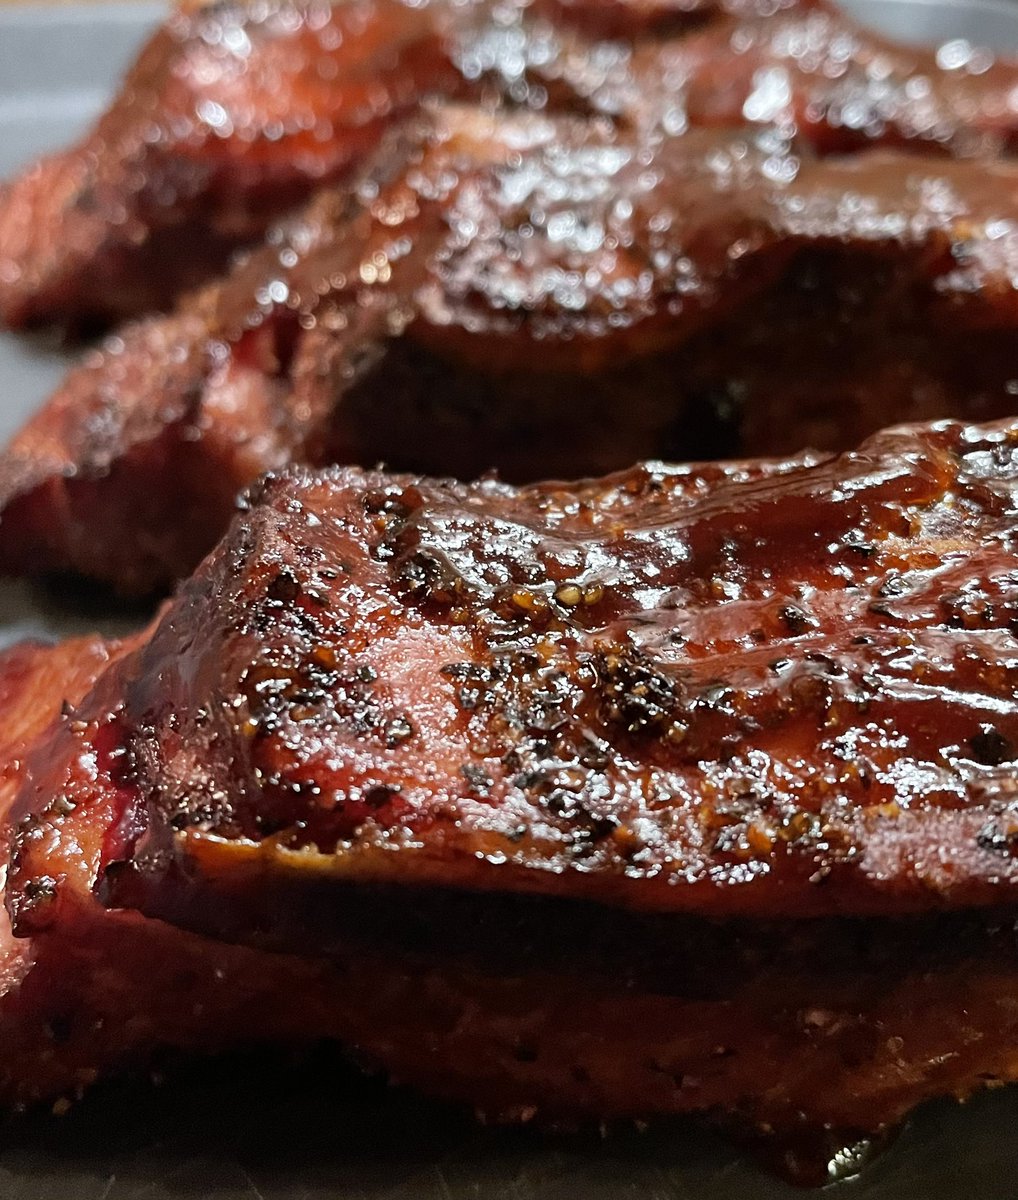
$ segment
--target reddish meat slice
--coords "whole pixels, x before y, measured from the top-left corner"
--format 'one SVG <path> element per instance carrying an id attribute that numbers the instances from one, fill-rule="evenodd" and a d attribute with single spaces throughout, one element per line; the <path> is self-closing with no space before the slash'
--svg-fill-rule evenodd
<path id="1" fill-rule="evenodd" d="M 640 909 L 803 916 L 1004 903 L 1016 874 L 1008 847 L 1018 712 L 1013 702 L 1013 465 L 1017 427 L 944 424 L 881 433 L 856 453 L 824 461 L 676 469 L 651 466 L 583 485 L 467 485 L 344 470 L 269 478 L 225 541 L 170 606 L 151 639 L 123 664 L 84 720 L 101 724 L 102 741 L 126 756 L 116 843 L 105 847 L 103 871 L 127 857 L 137 869 L 108 881 L 109 889 L 182 884 L 207 863 L 213 878 L 231 862 L 276 867 L 281 878 L 311 873 L 386 880 L 396 865 L 408 880 L 584 896 Z M 66 819 L 58 806 L 23 835 L 19 888 L 38 873 L 32 855 Z M 14 906 L 30 929 L 33 905 Z"/>
<path id="2" fill-rule="evenodd" d="M 1013 933 L 1015 701 L 1015 465 L 1018 425 L 974 427 L 946 424 L 885 433 L 844 458 L 681 469 L 652 465 L 594 483 L 521 488 L 341 471 L 271 478 L 145 640 L 110 667 L 90 694 L 34 748 L 19 801 L 9 899 L 16 933 L 55 946 L 100 904 L 129 906 L 102 920 L 163 920 L 221 938 L 328 957 L 342 972 L 325 1027 L 368 1060 L 427 1090 L 512 1117 L 612 1117 L 704 1109 L 787 1134 L 817 1124 L 868 1130 L 898 1119 L 916 1101 L 1018 1074 L 1017 955 Z"/>
<path id="3" fill-rule="evenodd" d="M 8 572 L 76 570 L 133 592 L 159 587 L 189 571 L 222 532 L 237 488 L 288 462 L 361 462 L 470 477 L 493 467 L 515 480 L 604 472 L 652 455 L 672 457 L 845 448 L 890 420 L 950 415 L 1001 416 L 1013 408 L 1014 354 L 1017 168 L 872 152 L 847 159 L 803 159 L 750 132 L 697 132 L 662 144 L 622 136 L 602 123 L 444 108 L 422 149 L 413 130 L 384 149 L 354 198 L 327 190 L 225 281 L 169 316 L 130 327 L 78 369 L 0 459 L 0 562 Z"/>

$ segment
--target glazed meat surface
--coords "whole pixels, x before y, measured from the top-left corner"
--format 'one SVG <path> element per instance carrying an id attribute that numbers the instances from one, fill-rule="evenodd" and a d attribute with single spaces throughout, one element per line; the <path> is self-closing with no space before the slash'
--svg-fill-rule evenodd
<path id="1" fill-rule="evenodd" d="M 0 457 L 0 569 L 10 573 L 81 572 L 127 593 L 159 592 L 191 570 L 225 529 L 237 492 L 268 469 L 339 462 L 470 477 L 494 470 L 513 482 L 604 473 L 648 457 L 682 459 L 846 449 L 887 422 L 939 418 L 988 419 L 1010 413 L 1014 398 L 1015 169 L 1008 161 L 1013 67 L 975 52 L 960 64 L 880 43 L 825 7 L 738 0 L 679 13 L 666 4 L 540 4 L 533 11 L 435 3 L 404 12 L 400 0 L 353 0 L 336 6 L 201 9 L 175 16 L 156 36 L 91 142 L 16 183 L 0 213 L 0 308 L 6 278 L 12 314 L 83 316 L 98 297 L 131 312 L 149 305 L 132 284 L 174 295 L 184 274 L 223 262 L 201 239 L 237 245 L 316 185 L 317 195 L 219 283 L 185 297 L 171 314 L 126 326 L 78 368 Z M 87 170 L 91 181 L 68 191 L 46 175 Z M 459 95 L 471 103 L 420 108 L 424 97 Z M 172 245 L 173 272 L 152 265 Z M 33 188 L 56 212 L 36 211 Z"/>
<path id="2" fill-rule="evenodd" d="M 7 572 L 78 571 L 136 593 L 159 588 L 190 570 L 226 527 L 236 492 L 263 472 L 292 462 L 376 464 L 472 477 L 494 467 L 511 481 L 601 473 L 655 454 L 675 458 L 849 447 L 886 422 L 946 415 L 1004 416 L 1014 404 L 1016 167 L 1006 162 L 971 164 L 881 151 L 817 160 L 752 129 L 692 132 L 662 144 L 623 138 L 606 122 L 521 114 L 492 116 L 461 107 L 438 110 L 424 132 L 409 130 L 386 146 L 356 192 L 327 190 L 225 280 L 167 316 L 129 327 L 81 365 L 0 458 L 0 563 Z"/>
<path id="3" fill-rule="evenodd" d="M 179 291 L 215 274 L 238 245 L 257 240 L 270 222 L 324 183 L 344 179 L 390 128 L 429 97 L 471 97 L 483 103 L 608 114 L 620 124 L 675 135 L 690 127 L 773 122 L 824 152 L 876 141 L 933 146 L 956 155 L 1009 153 L 1015 130 L 1015 66 L 978 51 L 956 62 L 886 44 L 832 10 L 810 3 L 728 0 L 718 3 L 544 3 L 536 7 L 474 3 L 403 4 L 400 0 L 276 0 L 268 5 L 185 8 L 171 16 L 142 52 L 110 110 L 81 143 L 30 168 L 0 196 L 0 320 L 13 327 L 52 319 L 85 326 L 167 305 Z"/>
<path id="4" fill-rule="evenodd" d="M 243 862 L 259 863 L 257 896 L 265 865 L 280 875 L 418 879 L 595 897 L 639 909 L 800 916 L 1003 903 L 1015 873 L 1010 851 L 1015 720 L 1012 671 L 1014 424 L 971 428 L 951 423 L 885 432 L 842 458 L 681 469 L 650 465 L 599 482 L 514 489 L 498 482 L 467 485 L 345 470 L 268 479 L 222 545 L 173 601 L 151 638 L 112 673 L 123 681 L 102 719 L 109 752 L 124 755 L 119 846 L 107 845 L 108 889 L 155 889 Z M 78 819 L 56 807 L 22 834 L 15 897 L 39 874 L 32 848 L 49 846 L 51 828 Z M 31 907 L 15 900 L 15 915 L 31 927 Z"/>
<path id="5" fill-rule="evenodd" d="M 499 1119 L 570 1122 L 697 1112 L 789 1143 L 817 1131 L 848 1138 L 892 1125 L 923 1099 L 1018 1079 L 1018 956 L 1011 889 L 1016 879 L 1016 423 L 968 424 L 1013 410 L 1016 267 L 1013 67 L 971 50 L 958 61 L 886 46 L 822 6 L 545 0 L 529 9 L 351 0 L 345 3 L 177 13 L 144 51 L 118 102 L 84 144 L 15 181 L 0 202 L 0 316 L 12 325 L 56 318 L 79 324 L 166 305 L 318 188 L 223 280 L 118 333 L 74 373 L 0 460 L 0 566 L 9 571 L 75 570 L 139 593 L 186 575 L 230 523 L 236 493 L 259 477 L 223 540 L 148 630 L 121 644 L 92 639 L 0 653 L 7 913 L 0 935 L 0 1102 L 21 1105 L 75 1095 L 103 1075 L 146 1067 L 165 1048 L 204 1051 L 241 1043 L 337 1041 L 366 1066 Z M 674 468 L 655 461 L 604 478 L 514 486 L 539 477 L 595 474 L 651 456 L 786 455 L 807 443 L 815 453 Z M 885 421 L 950 413 L 964 420 L 896 428 L 832 458 Z M 419 473 L 478 475 L 495 466 L 507 479 L 466 484 Z M 319 466 L 384 460 L 404 473 Z"/>
<path id="6" fill-rule="evenodd" d="M 291 472 L 262 484 L 224 542 L 154 626 L 32 750 L 18 803 L 8 900 L 17 936 L 58 940 L 71 912 L 114 914 L 335 961 L 343 982 L 331 1001 L 328 1032 L 397 1078 L 501 1116 L 563 1120 L 704 1110 L 786 1135 L 820 1124 L 861 1131 L 897 1120 L 919 1099 L 1015 1077 L 1014 808 L 1014 464 L 1018 427 L 947 424 L 890 431 L 845 457 L 676 469 L 653 464 L 596 482 L 523 488 L 348 471 Z"/>

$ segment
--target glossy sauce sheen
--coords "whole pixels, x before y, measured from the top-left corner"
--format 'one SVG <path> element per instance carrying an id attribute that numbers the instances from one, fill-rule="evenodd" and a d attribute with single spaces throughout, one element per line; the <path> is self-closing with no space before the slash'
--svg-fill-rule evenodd
<path id="1" fill-rule="evenodd" d="M 427 13 L 393 0 L 354 0 L 334 7 L 322 3 L 203 8 L 174 13 L 142 52 L 115 103 L 81 145 L 38 163 L 9 185 L 0 205 L 0 313 L 10 326 L 54 319 L 86 324 L 165 305 L 180 291 L 221 270 L 235 247 L 259 237 L 272 218 L 304 199 L 315 186 L 340 177 L 375 145 L 386 125 L 414 108 L 428 89 L 455 92 L 458 84 L 439 31 Z"/>
<path id="2" fill-rule="evenodd" d="M 1018 174 L 1010 161 L 974 164 L 876 149 L 845 158 L 812 158 L 770 131 L 700 129 L 664 142 L 619 133 L 603 121 L 501 114 L 453 105 L 387 143 L 354 193 L 327 189 L 224 281 L 193 298 L 172 315 L 128 327 L 78 367 L 0 459 L 0 559 L 8 572 L 79 571 L 135 592 L 163 587 L 192 568 L 226 527 L 235 493 L 263 473 L 290 463 L 375 462 L 470 478 L 495 466 L 513 480 L 602 473 L 657 454 L 671 457 L 848 448 L 886 421 L 944 416 L 995 417 L 1010 413 L 1018 385 L 1014 355 L 1018 239 L 1013 226 Z"/>
<path id="3" fill-rule="evenodd" d="M 281 1046 L 306 1046 L 343 1033 L 343 1006 L 348 980 L 324 962 L 261 952 L 198 937 L 126 911 L 110 912 L 68 889 L 62 892 L 58 919 L 43 937 L 15 937 L 5 911 L 0 916 L 0 1102 L 7 1111 L 51 1103 L 59 1114 L 101 1077 L 147 1069 L 167 1047 L 195 1054 L 258 1042 Z M 105 671 L 145 635 L 114 643 L 91 635 L 52 645 L 25 642 L 0 652 L 1 753 L 0 814 L 6 822 L 36 745 L 50 726 L 71 723 L 73 709 L 101 679 Z M 95 836 L 84 836 L 75 850 L 80 863 L 96 850 Z M 3 838 L 5 875 L 9 848 L 6 827 Z"/>
<path id="4" fill-rule="evenodd" d="M 1015 872 L 1014 766 L 1018 735 L 1015 704 L 1013 428 L 946 425 L 880 434 L 856 453 L 831 460 L 681 469 L 649 466 L 590 485 L 468 486 L 347 471 L 270 480 L 222 546 L 172 604 L 148 644 L 116 669 L 82 711 L 101 763 L 116 754 L 122 817 L 99 870 L 116 900 L 126 861 L 127 895 L 152 893 L 177 873 L 295 872 L 543 892 L 715 916 L 887 912 L 1007 902 Z M 80 816 L 46 804 L 25 798 L 37 815 L 21 834 L 13 904 L 18 925 L 31 929 L 35 848 Z M 97 868 L 68 861 L 68 874 Z"/>
<path id="5" fill-rule="evenodd" d="M 1018 1075 L 1018 1019 L 1013 1001 L 1018 965 L 1012 919 L 977 909 L 904 918 L 711 921 L 672 912 L 643 913 L 574 896 L 435 886 L 401 853 L 384 880 L 277 871 L 228 845 L 224 872 L 178 874 L 172 864 L 148 899 L 169 920 L 150 920 L 130 908 L 107 909 L 97 900 L 119 873 L 118 892 L 130 881 L 132 844 L 141 830 L 131 809 L 138 775 L 124 751 L 123 726 L 93 714 L 121 710 L 125 679 L 111 664 L 131 646 L 108 646 L 93 637 L 52 647 L 24 646 L 0 656 L 0 701 L 10 764 L 2 801 L 31 794 L 42 823 L 23 818 L 24 845 L 37 874 L 15 880 L 10 898 L 22 937 L 0 937 L 0 1098 L 12 1105 L 57 1099 L 58 1110 L 99 1077 L 164 1061 L 167 1048 L 204 1052 L 251 1041 L 316 1046 L 326 1037 L 398 1080 L 502 1120 L 573 1124 L 706 1110 L 811 1183 L 826 1180 L 829 1154 L 896 1121 L 926 1096 L 968 1092 Z M 414 736 L 398 719 L 386 729 L 387 745 Z M 447 881 L 462 881 L 462 865 L 451 855 Z M 179 926 L 214 925 L 212 940 Z M 151 870 L 151 844 L 135 862 Z M 273 602 L 289 591 L 275 582 Z"/>
<path id="6" fill-rule="evenodd" d="M 289 469 L 258 486 L 224 542 L 135 647 L 18 651 L 0 661 L 0 700 L 15 760 L 1 802 L 18 787 L 8 905 L 17 937 L 0 940 L 0 1095 L 16 1103 L 79 1090 L 101 1073 L 146 1062 L 159 1044 L 205 1050 L 243 1039 L 335 1038 L 398 1078 L 511 1120 L 628 1117 L 709 1109 L 788 1141 L 821 1127 L 851 1136 L 895 1122 L 919 1099 L 1018 1077 L 1012 892 L 1017 841 L 1015 427 L 1010 423 L 932 425 L 883 433 L 852 454 L 678 468 L 652 463 L 598 481 L 525 487 L 356 471 Z M 882 46 L 824 10 L 603 4 L 504 9 L 381 8 L 220 10 L 176 18 L 149 54 L 173 67 L 151 97 L 150 154 L 128 135 L 106 191 L 76 193 L 71 209 L 101 214 L 79 241 L 52 239 L 54 277 L 0 251 L 0 272 L 27 284 L 9 318 L 88 314 L 96 229 L 124 312 L 163 302 L 317 179 L 344 179 L 382 141 L 360 181 L 323 191 L 222 284 L 113 339 L 18 440 L 3 469 L 7 561 L 84 569 L 136 591 L 185 573 L 226 523 L 233 491 L 268 468 L 387 456 L 468 475 L 495 462 L 515 476 L 609 467 L 649 452 L 702 452 L 842 446 L 891 417 L 1005 413 L 1012 407 L 1015 264 L 1012 67 L 955 46 L 934 59 Z M 465 99 L 382 137 L 421 94 Z M 156 229 L 179 239 L 181 275 L 154 273 Z M 217 239 L 211 252 L 186 231 L 200 197 Z M 105 141 L 59 169 L 104 171 Z M 489 104 L 570 111 L 569 116 L 488 111 Z"/>
<path id="7" fill-rule="evenodd" d="M 879 435 L 849 456 L 676 468 L 653 463 L 598 481 L 517 488 L 345 470 L 288 472 L 259 485 L 222 545 L 142 636 L 104 668 L 71 645 L 53 660 L 48 694 L 72 697 L 49 727 L 24 721 L 18 687 L 0 697 L 20 750 L 7 901 L 14 933 L 32 956 L 31 990 L 3 985 L 4 1096 L 39 1098 L 148 1059 L 159 1044 L 205 1050 L 244 1039 L 335 1039 L 393 1078 L 508 1121 L 569 1122 L 708 1111 L 787 1150 L 885 1129 L 921 1100 L 1018 1078 L 1013 882 L 1015 878 L 1015 470 L 1018 430 L 1012 423 L 909 427 Z M 24 666 L 48 676 L 30 651 Z"/>
<path id="8" fill-rule="evenodd" d="M 892 46 L 820 5 L 756 0 L 687 5 L 606 3 L 403 3 L 399 0 L 357 0 L 336 4 L 275 2 L 251 7 L 219 6 L 175 13 L 145 48 L 112 107 L 82 144 L 33 166 L 0 195 L 0 316 L 11 326 L 55 319 L 81 325 L 165 306 L 183 289 L 217 272 L 237 246 L 257 239 L 271 222 L 323 183 L 347 178 L 390 128 L 430 99 L 469 97 L 480 105 L 600 113 L 620 124 L 674 137 L 693 127 L 730 125 L 745 121 L 775 126 L 826 153 L 878 142 L 927 145 L 960 155 L 1009 153 L 1015 129 L 1015 67 L 984 52 L 949 46 L 939 55 Z"/>

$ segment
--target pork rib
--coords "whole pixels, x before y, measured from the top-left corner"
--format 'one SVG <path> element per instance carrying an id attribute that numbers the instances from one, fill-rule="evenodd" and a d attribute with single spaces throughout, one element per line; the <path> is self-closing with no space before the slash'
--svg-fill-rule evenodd
<path id="1" fill-rule="evenodd" d="M 148 43 L 125 80 L 118 99 L 82 143 L 32 166 L 0 196 L 0 320 L 13 327 L 53 319 L 82 323 L 114 319 L 168 304 L 177 293 L 219 272 L 236 246 L 259 239 L 272 219 L 304 199 L 315 186 L 341 177 L 377 142 L 383 128 L 417 106 L 423 93 L 454 94 L 459 84 L 440 28 L 427 9 L 395 0 L 347 0 L 339 4 L 282 1 L 256 7 L 230 4 L 176 11 Z"/>
<path id="2" fill-rule="evenodd" d="M 52 319 L 83 325 L 167 306 L 180 291 L 217 273 L 236 246 L 257 240 L 270 223 L 321 184 L 347 177 L 390 128 L 427 98 L 472 96 L 515 105 L 605 113 L 626 125 L 663 129 L 670 137 L 688 126 L 722 126 L 749 120 L 778 124 L 824 152 L 883 142 L 941 148 L 956 155 L 1009 153 L 1015 133 L 1015 66 L 975 50 L 964 60 L 941 63 L 931 53 L 897 47 L 859 29 L 841 13 L 810 2 L 772 4 L 769 0 L 724 0 L 720 3 L 544 3 L 535 14 L 503 4 L 404 4 L 399 0 L 278 0 L 262 6 L 214 5 L 175 12 L 144 49 L 109 111 L 82 143 L 32 166 L 0 195 L 0 320 L 13 327 Z"/>
<path id="3" fill-rule="evenodd" d="M 287 463 L 374 462 L 469 477 L 494 467 L 513 480 L 601 473 L 655 455 L 683 458 L 753 451 L 786 454 L 806 445 L 843 450 L 891 419 L 1003 416 L 1013 407 L 1017 239 L 1009 221 L 1018 200 L 1018 169 L 1008 163 L 969 164 L 876 151 L 840 159 L 807 159 L 751 131 L 697 131 L 663 144 L 623 137 L 603 123 L 445 107 L 420 136 L 410 130 L 382 150 L 355 195 L 328 189 L 227 279 L 172 314 L 130 327 L 74 372 L 0 459 L 0 564 L 7 572 L 79 571 L 133 592 L 159 588 L 190 570 L 223 532 L 238 488 Z"/>
<path id="4" fill-rule="evenodd" d="M 918 1100 L 1017 1075 L 1015 883 L 1015 466 L 1018 426 L 943 424 L 890 431 L 844 457 L 675 469 L 653 464 L 596 482 L 520 488 L 338 470 L 271 477 L 143 643 L 114 663 L 88 697 L 35 748 L 18 803 L 8 901 L 18 936 L 58 938 L 68 910 L 139 912 L 205 936 L 330 959 L 342 972 L 331 1032 L 397 1078 L 507 1117 L 596 1118 L 707 1109 L 788 1134 L 806 1123 L 867 1130 L 897 1119 Z"/>

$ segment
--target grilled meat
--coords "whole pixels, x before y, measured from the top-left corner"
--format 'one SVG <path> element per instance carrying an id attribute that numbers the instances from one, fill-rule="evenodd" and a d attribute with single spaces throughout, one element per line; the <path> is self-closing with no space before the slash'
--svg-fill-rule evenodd
<path id="1" fill-rule="evenodd" d="M 207 271 L 312 186 L 333 181 L 220 283 L 184 299 L 171 315 L 125 328 L 74 372 L 0 459 L 0 567 L 9 572 L 79 571 L 131 594 L 158 591 L 190 570 L 224 530 L 238 488 L 287 463 L 355 462 L 472 477 L 494 468 L 511 480 L 605 472 L 649 456 L 680 458 L 847 448 L 888 420 L 1001 416 L 1013 407 L 1014 168 L 964 156 L 1008 151 L 1012 67 L 978 56 L 951 65 L 879 43 L 824 7 L 731 0 L 676 15 L 671 5 L 541 4 L 533 11 L 353 0 L 334 6 L 205 9 L 176 16 L 158 33 L 91 142 L 16 183 L 0 216 L 0 290 L 7 281 L 11 318 L 85 314 L 104 302 L 129 312 L 170 298 L 184 276 Z M 446 107 L 401 122 L 426 95 L 459 93 L 504 107 Z M 936 152 L 906 157 L 867 150 L 847 159 L 816 156 L 882 141 Z M 504 104 L 574 111 L 570 117 L 507 112 Z M 349 175 L 381 141 L 356 185 Z M 88 183 L 55 185 L 51 170 Z"/>
<path id="2" fill-rule="evenodd" d="M 629 127 L 658 128 L 670 137 L 692 126 L 775 121 L 822 150 L 840 150 L 873 141 L 932 145 L 956 154 L 1008 152 L 1014 139 L 1016 67 L 975 51 L 959 61 L 938 62 L 931 53 L 901 49 L 859 30 L 846 17 L 807 1 L 787 6 L 767 0 L 724 0 L 719 4 L 546 3 L 531 14 L 525 6 L 445 3 L 407 5 L 398 0 L 280 0 L 260 7 L 219 5 L 175 12 L 144 49 L 112 107 L 81 144 L 32 166 L 0 196 L 0 319 L 12 327 L 51 319 L 86 325 L 165 306 L 182 290 L 218 272 L 234 247 L 258 239 L 269 223 L 323 183 L 344 179 L 389 128 L 430 96 L 603 113 Z"/>
<path id="3" fill-rule="evenodd" d="M 1007 849 L 1018 716 L 1013 701 L 1013 467 L 1018 427 L 946 424 L 886 431 L 844 457 L 681 468 L 651 465 L 582 485 L 462 484 L 348 469 L 269 477 L 223 543 L 173 601 L 150 640 L 116 669 L 122 684 L 77 722 L 100 721 L 110 750 L 124 754 L 118 824 L 126 858 L 151 858 L 154 878 L 188 881 L 191 866 L 254 862 L 288 871 L 387 879 L 391 862 L 424 880 L 473 885 L 598 897 L 635 908 L 801 916 L 995 904 L 1006 899 L 1015 870 Z M 32 846 L 49 847 L 51 829 L 78 819 L 58 805 L 23 835 L 17 880 L 33 879 Z"/>
<path id="4" fill-rule="evenodd" d="M 438 111 L 425 139 L 410 131 L 383 150 L 355 196 L 328 189 L 234 273 L 172 314 L 129 327 L 76 370 L 0 459 L 0 563 L 7 572 L 80 571 L 134 592 L 159 588 L 190 570 L 223 532 L 238 488 L 287 463 L 359 462 L 471 477 L 495 466 L 511 480 L 602 473 L 651 455 L 679 458 L 846 448 L 890 420 L 1006 415 L 1014 405 L 1017 239 L 1009 220 L 1018 200 L 1018 169 L 1009 163 L 969 164 L 876 151 L 839 159 L 805 158 L 753 131 L 697 131 L 662 144 L 624 139 L 604 123 L 452 108 Z"/>
<path id="5" fill-rule="evenodd" d="M 287 473 L 260 486 L 222 544 L 137 647 L 117 660 L 73 712 L 35 745 L 18 802 L 8 901 L 18 936 L 59 940 L 71 913 L 142 913 L 204 936 L 329 959 L 342 971 L 328 1029 L 366 1060 L 419 1087 L 513 1118 L 617 1117 L 707 1109 L 787 1135 L 815 1124 L 866 1131 L 898 1119 L 916 1101 L 1016 1076 L 1016 952 L 1011 908 L 1015 868 L 1015 471 L 1018 425 L 942 425 L 892 430 L 842 458 L 673 468 L 652 464 L 596 482 L 516 488 L 341 470 Z"/>
<path id="6" fill-rule="evenodd" d="M 505 1119 L 567 1121 L 701 1111 L 787 1140 L 815 1128 L 863 1134 L 888 1126 L 925 1098 L 1018 1078 L 1017 960 L 1011 888 L 1016 879 L 1016 424 L 941 423 L 890 430 L 851 454 L 637 468 L 580 484 L 465 483 L 319 466 L 343 460 L 472 475 L 496 465 L 511 480 L 602 471 L 648 456 L 843 448 L 888 419 L 1006 414 L 1015 396 L 1014 68 L 973 52 L 955 62 L 885 46 L 821 6 L 548 0 L 522 10 L 351 2 L 176 14 L 145 51 L 117 104 L 85 143 L 14 182 L 0 210 L 0 311 L 7 322 L 102 319 L 165 304 L 320 184 L 317 196 L 220 282 L 119 333 L 73 374 L 0 462 L 0 563 L 10 571 L 79 570 L 132 592 L 160 588 L 189 571 L 229 522 L 235 493 L 267 470 L 222 542 L 147 632 L 120 644 L 91 639 L 0 654 L 9 926 L 0 931 L 0 1101 L 23 1104 L 78 1092 L 101 1075 L 146 1064 L 159 1049 L 332 1038 L 394 1078 Z M 424 96 L 469 99 L 420 111 Z"/>
<path id="7" fill-rule="evenodd" d="M 75 913 L 68 906 L 61 929 L 52 938 L 16 939 L 3 912 L 0 938 L 0 1103 L 18 1106 L 77 1094 L 104 1072 L 145 1064 L 156 1047 L 169 1043 L 194 1048 L 211 1048 L 245 1038 L 243 1023 L 250 1017 L 252 1033 L 286 1038 L 285 996 L 288 984 L 315 980 L 315 968 L 301 964 L 295 972 L 279 970 L 273 957 L 205 943 L 129 914 Z M 0 709 L 2 713 L 0 808 L 6 818 L 33 744 L 53 721 L 71 720 L 70 707 L 83 697 L 104 669 L 132 646 L 87 636 L 54 647 L 28 643 L 0 653 Z M 279 989 L 267 1002 L 266 987 Z"/>

